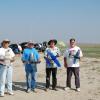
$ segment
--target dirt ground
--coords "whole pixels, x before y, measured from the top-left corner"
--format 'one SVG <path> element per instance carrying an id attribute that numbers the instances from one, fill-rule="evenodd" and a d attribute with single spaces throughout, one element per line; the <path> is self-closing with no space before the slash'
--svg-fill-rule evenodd
<path id="1" fill-rule="evenodd" d="M 27 99 L 34 100 L 100 100 L 100 59 L 94 58 L 83 58 L 81 62 L 80 69 L 80 74 L 81 88 L 81 92 L 77 92 L 75 91 L 74 76 L 72 78 L 72 90 L 64 91 L 64 87 L 66 86 L 66 70 L 63 66 L 63 59 L 61 56 L 60 60 L 62 64 L 62 68 L 60 69 L 58 69 L 57 80 L 58 78 L 58 83 L 57 85 L 58 91 L 48 90 L 50 91 L 46 92 L 44 91 L 45 87 L 45 62 L 42 58 L 42 60 L 41 64 L 38 65 L 37 80 L 37 93 L 32 93 L 34 92 L 28 93 L 25 92 L 26 87 L 25 80 L 25 76 L 24 67 L 21 61 L 21 59 L 20 57 L 16 57 L 16 62 L 15 60 L 13 68 L 14 68 L 13 75 L 13 86 L 14 96 L 6 95 L 5 93 L 5 97 L 1 97 L 0 100 L 29 100 Z"/>

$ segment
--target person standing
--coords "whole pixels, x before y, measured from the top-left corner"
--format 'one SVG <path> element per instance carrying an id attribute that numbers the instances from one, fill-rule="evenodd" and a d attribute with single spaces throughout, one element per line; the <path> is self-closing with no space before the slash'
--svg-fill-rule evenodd
<path id="1" fill-rule="evenodd" d="M 71 40 L 70 38 L 70 45 L 68 49 L 67 48 L 64 54 L 64 66 L 67 70 L 67 78 L 65 90 L 69 90 L 71 87 L 71 82 L 72 72 L 74 74 L 75 78 L 76 91 L 78 91 L 79 93 L 80 89 L 80 83 L 79 70 L 80 70 L 79 65 L 80 67 L 79 61 L 80 61 L 82 56 L 83 56 L 81 49 L 77 46 L 76 45 L 76 41 L 73 37 Z"/>
<path id="2" fill-rule="evenodd" d="M 9 43 L 11 42 L 7 39 L 6 39 L 2 41 L 1 45 L 2 47 L 0 49 L 0 96 L 3 97 L 4 96 L 5 88 L 5 84 L 7 81 L 7 92 L 9 95 L 13 95 L 12 86 L 12 71 L 13 73 L 12 62 L 14 61 L 14 57 L 15 55 L 11 48 L 9 48 Z"/>
<path id="3" fill-rule="evenodd" d="M 58 57 L 60 56 L 60 52 L 59 47 L 58 49 L 55 45 L 57 44 L 57 40 L 53 39 L 54 40 L 50 40 L 48 43 L 49 47 L 45 50 L 44 57 L 46 61 L 46 89 L 45 89 L 47 92 L 50 86 L 50 77 L 52 72 L 52 90 L 53 90 L 57 91 L 57 87 L 56 89 L 57 83 L 57 76 L 56 78 L 57 72 L 57 67 L 61 67 L 61 66 L 57 58 Z"/>
<path id="4" fill-rule="evenodd" d="M 22 62 L 24 63 L 25 67 L 26 76 L 27 90 L 26 92 L 28 93 L 32 91 L 35 92 L 36 92 L 35 87 L 36 89 L 36 77 L 37 67 L 37 63 L 40 63 L 40 58 L 39 54 L 35 48 L 34 47 L 34 43 L 31 41 L 29 41 L 27 45 L 27 48 L 24 49 L 22 56 Z"/>

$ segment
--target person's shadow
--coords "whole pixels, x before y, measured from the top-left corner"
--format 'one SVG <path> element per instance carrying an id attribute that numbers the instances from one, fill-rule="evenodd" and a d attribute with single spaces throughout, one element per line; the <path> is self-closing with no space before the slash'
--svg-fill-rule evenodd
<path id="1" fill-rule="evenodd" d="M 19 90 L 22 91 L 26 91 L 26 83 L 24 82 L 13 82 L 13 90 L 15 91 Z"/>
<path id="2" fill-rule="evenodd" d="M 19 90 L 22 91 L 26 91 L 26 82 L 13 82 L 13 90 L 15 91 Z M 37 82 L 37 84 L 36 88 L 38 89 L 45 90 L 45 83 L 39 82 Z"/>
<path id="3" fill-rule="evenodd" d="M 23 91 L 25 92 L 27 88 L 26 83 L 27 82 L 13 82 L 13 90 L 16 91 L 18 90 Z M 37 82 L 37 84 L 36 88 L 42 90 L 46 91 L 45 90 L 46 83 L 41 82 Z M 63 86 L 59 86 L 58 84 L 57 88 L 63 90 L 64 90 L 64 87 Z M 74 90 L 76 89 L 72 89 L 70 90 Z M 51 84 L 50 87 L 52 87 Z"/>

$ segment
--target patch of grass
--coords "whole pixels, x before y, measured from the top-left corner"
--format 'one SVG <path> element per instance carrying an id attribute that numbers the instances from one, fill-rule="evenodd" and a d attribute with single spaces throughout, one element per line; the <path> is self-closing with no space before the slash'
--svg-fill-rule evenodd
<path id="1" fill-rule="evenodd" d="M 100 58 L 100 44 L 79 44 L 78 46 L 82 49 L 84 57 L 91 57 L 96 58 Z M 66 47 L 64 47 L 57 45 L 60 49 L 62 54 L 63 54 L 66 49 Z"/>
<path id="2" fill-rule="evenodd" d="M 98 44 L 86 44 L 84 45 L 80 45 L 81 48 L 83 52 L 84 56 L 89 57 L 93 57 L 97 58 L 100 57 L 100 45 Z"/>

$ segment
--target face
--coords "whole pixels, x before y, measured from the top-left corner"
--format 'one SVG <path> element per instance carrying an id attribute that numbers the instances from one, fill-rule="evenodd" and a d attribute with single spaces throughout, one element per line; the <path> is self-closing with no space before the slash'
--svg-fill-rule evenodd
<path id="1" fill-rule="evenodd" d="M 55 45 L 56 44 L 52 41 L 50 44 L 50 46 L 52 49 Z"/>
<path id="2" fill-rule="evenodd" d="M 33 48 L 34 46 L 34 45 L 30 43 L 31 44 L 28 44 L 29 49 L 30 48 Z"/>
<path id="3" fill-rule="evenodd" d="M 3 42 L 3 46 L 4 48 L 8 48 L 9 46 L 9 42 Z"/>
<path id="4" fill-rule="evenodd" d="M 70 47 L 73 47 L 71 48 L 75 47 L 75 43 L 76 44 L 74 40 L 73 40 L 71 41 L 70 42 Z"/>

